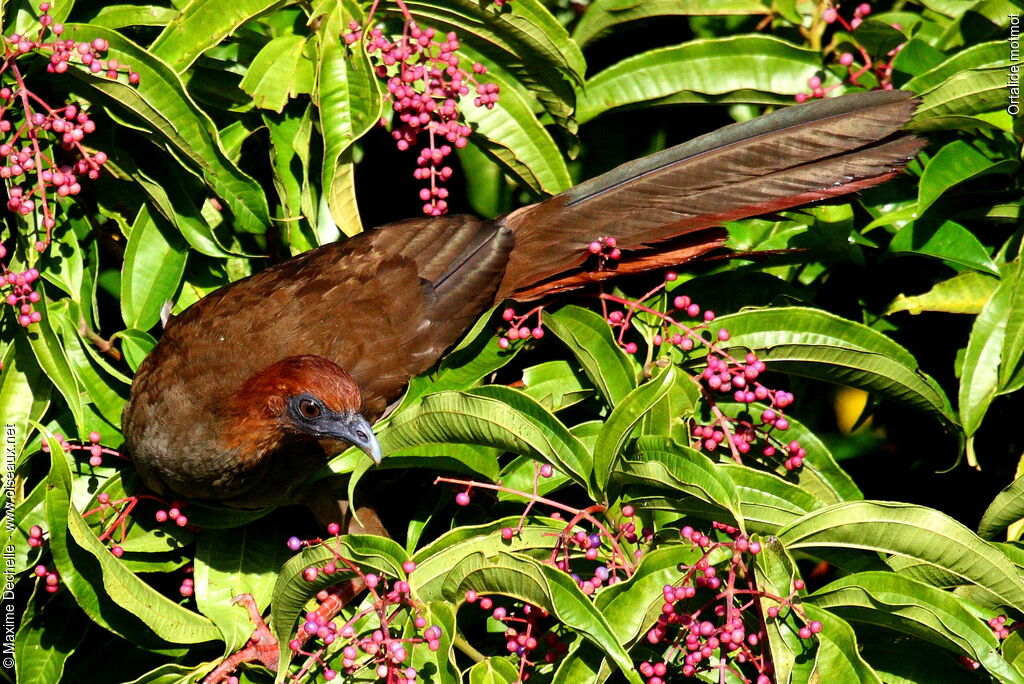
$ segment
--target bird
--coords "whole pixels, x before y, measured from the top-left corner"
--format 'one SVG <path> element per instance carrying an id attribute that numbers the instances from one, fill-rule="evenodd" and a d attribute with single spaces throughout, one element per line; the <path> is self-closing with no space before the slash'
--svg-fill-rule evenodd
<path id="1" fill-rule="evenodd" d="M 465 215 L 416 218 L 392 223 L 311 250 L 208 294 L 168 322 L 157 345 L 137 368 L 123 415 L 124 442 L 144 483 L 158 494 L 245 509 L 273 507 L 292 498 L 304 480 L 335 454 L 353 444 L 379 464 L 382 456 L 372 425 L 403 392 L 411 378 L 430 369 L 484 313 L 501 302 L 544 299 L 612 277 L 684 264 L 724 244 L 723 222 L 779 211 L 865 189 L 897 175 L 926 142 L 903 129 L 918 104 L 912 93 L 892 90 L 855 93 L 788 107 L 716 131 L 628 163 L 545 200 L 488 221 Z M 587 246 L 600 236 L 614 236 L 622 258 L 600 269 Z"/>

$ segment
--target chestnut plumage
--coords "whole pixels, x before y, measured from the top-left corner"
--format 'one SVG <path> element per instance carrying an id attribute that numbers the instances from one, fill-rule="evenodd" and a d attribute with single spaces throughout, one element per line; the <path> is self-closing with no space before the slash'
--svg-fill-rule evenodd
<path id="1" fill-rule="evenodd" d="M 724 243 L 723 221 L 785 209 L 869 187 L 896 174 L 924 143 L 901 130 L 917 105 L 909 93 L 880 91 L 818 101 L 734 125 L 620 167 L 549 199 L 488 222 L 465 216 L 412 219 L 383 226 L 338 243 L 326 245 L 223 288 L 201 300 L 169 323 L 158 345 L 139 368 L 123 418 L 127 445 L 146 484 L 164 495 L 217 500 L 238 507 L 264 507 L 285 501 L 299 483 L 347 444 L 356 444 L 376 460 L 381 456 L 368 426 L 401 394 L 410 378 L 429 369 L 488 308 L 505 299 L 534 300 L 610 277 L 685 263 Z M 621 256 L 614 269 L 595 271 L 588 244 L 602 235 L 615 235 Z"/>

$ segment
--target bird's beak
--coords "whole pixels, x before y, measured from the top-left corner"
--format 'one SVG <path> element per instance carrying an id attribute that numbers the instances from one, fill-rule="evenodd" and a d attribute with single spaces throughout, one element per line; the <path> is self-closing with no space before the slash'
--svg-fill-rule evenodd
<path id="1" fill-rule="evenodd" d="M 332 436 L 339 438 L 357 447 L 369 456 L 375 464 L 380 465 L 382 458 L 381 448 L 368 421 L 362 415 L 352 412 L 346 412 L 339 415 L 335 425 L 335 430 Z"/>

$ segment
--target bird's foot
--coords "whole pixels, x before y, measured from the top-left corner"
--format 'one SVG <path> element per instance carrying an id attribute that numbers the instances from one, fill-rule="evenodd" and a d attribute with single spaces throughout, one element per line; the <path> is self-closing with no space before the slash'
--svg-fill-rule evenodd
<path id="1" fill-rule="evenodd" d="M 259 663 L 273 672 L 277 672 L 279 655 L 279 644 L 261 615 L 251 594 L 244 594 L 234 598 L 234 603 L 243 605 L 249 614 L 250 619 L 255 626 L 255 630 L 247 643 L 242 649 L 228 657 L 203 680 L 203 684 L 218 684 L 229 681 L 233 673 L 244 663 Z"/>
<path id="2" fill-rule="evenodd" d="M 233 672 L 244 663 L 258 663 L 277 673 L 280 654 L 280 645 L 261 616 L 252 595 L 244 594 L 235 598 L 234 603 L 243 605 L 247 609 L 250 618 L 256 628 L 251 638 L 242 649 L 228 657 L 203 680 L 203 684 L 219 684 L 229 682 Z M 307 630 L 306 625 L 311 622 L 315 624 L 325 624 L 334 618 L 342 608 L 366 587 L 361 578 L 356 578 L 323 590 L 317 596 L 319 603 L 314 615 L 301 624 L 294 639 L 288 646 L 294 652 L 299 652 L 316 633 Z"/>

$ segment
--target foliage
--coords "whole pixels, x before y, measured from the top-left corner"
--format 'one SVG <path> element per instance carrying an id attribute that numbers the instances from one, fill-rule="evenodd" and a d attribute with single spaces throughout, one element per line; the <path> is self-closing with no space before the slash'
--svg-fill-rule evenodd
<path id="1" fill-rule="evenodd" d="M 18 524 L 6 533 L 18 586 L 17 680 L 192 682 L 245 644 L 253 627 L 232 596 L 250 592 L 280 641 L 316 632 L 290 667 L 297 680 L 399 678 L 412 666 L 418 681 L 643 681 L 1024 681 L 1024 563 L 1018 417 L 1024 380 L 1024 283 L 1019 166 L 1024 125 L 1007 85 L 1014 0 L 930 1 L 851 6 L 788 0 L 594 0 L 586 6 L 536 0 L 360 3 L 352 1 L 112 4 L 59 0 L 43 12 L 26 2 L 2 2 L 4 46 L 0 175 L 9 194 L 4 221 L 0 404 L 17 477 L 3 492 Z M 330 470 L 378 502 L 395 540 L 355 536 L 320 541 L 314 523 L 293 507 L 254 516 L 206 505 L 136 501 L 137 476 L 114 456 L 132 373 L 160 335 L 161 318 L 276 260 L 419 211 L 470 210 L 493 217 L 666 144 L 782 105 L 859 88 L 908 88 L 922 100 L 911 127 L 929 137 L 930 147 L 897 179 L 844 201 L 728 224 L 734 257 L 529 312 L 485 317 L 432 373 L 415 379 L 400 407 L 377 429 L 387 457 L 379 470 L 353 451 L 336 457 Z M 387 56 L 414 26 L 437 30 L 420 63 L 456 55 L 474 74 L 436 84 L 457 107 L 403 105 Z M 316 618 L 330 580 L 346 573 L 371 586 L 329 626 Z M 423 72 L 403 82 L 418 93 L 434 86 Z M 264 669 L 249 668 L 241 681 L 274 681 Z M 439 137 L 415 136 L 410 111 Z M 953 496 L 928 494 L 935 481 Z"/>

